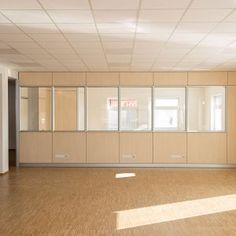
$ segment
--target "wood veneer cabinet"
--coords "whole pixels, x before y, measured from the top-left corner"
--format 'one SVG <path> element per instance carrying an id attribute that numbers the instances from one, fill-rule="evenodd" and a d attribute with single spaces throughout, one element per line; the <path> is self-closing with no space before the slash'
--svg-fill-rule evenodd
<path id="1" fill-rule="evenodd" d="M 188 151 L 187 161 L 188 163 L 209 164 L 226 164 L 227 162 L 226 149 L 226 141 L 227 137 L 226 133 L 188 133 L 187 147 Z"/>
<path id="2" fill-rule="evenodd" d="M 48 72 L 22 72 L 18 74 L 20 75 L 19 76 L 20 86 L 52 86 L 53 84 L 52 73 Z"/>
<path id="3" fill-rule="evenodd" d="M 157 72 L 159 73 L 154 73 L 154 85 L 157 86 L 183 86 L 187 85 L 188 76 L 187 72 Z"/>
<path id="4" fill-rule="evenodd" d="M 152 163 L 152 133 L 144 132 L 135 133 L 135 132 L 124 132 L 120 133 L 120 162 L 123 163 Z"/>
<path id="5" fill-rule="evenodd" d="M 153 143 L 154 155 L 154 163 L 186 163 L 187 157 L 186 148 L 187 134 L 185 133 L 177 133 L 179 132 L 171 133 L 167 133 L 162 132 L 158 133 L 153 133 L 154 139 Z"/>
<path id="6" fill-rule="evenodd" d="M 228 93 L 227 100 L 227 106 L 228 110 L 227 121 L 228 126 L 227 129 L 228 133 L 227 137 L 228 151 L 228 163 L 232 164 L 236 164 L 236 86 L 228 86 L 228 88 L 227 95 Z"/>
<path id="7" fill-rule="evenodd" d="M 118 163 L 119 161 L 119 133 L 117 132 L 87 132 L 87 163 Z"/>
<path id="8" fill-rule="evenodd" d="M 21 132 L 20 135 L 20 163 L 52 163 L 52 132 Z"/>
<path id="9" fill-rule="evenodd" d="M 53 135 L 53 162 L 56 163 L 85 163 L 86 161 L 86 133 L 84 132 L 54 132 Z"/>

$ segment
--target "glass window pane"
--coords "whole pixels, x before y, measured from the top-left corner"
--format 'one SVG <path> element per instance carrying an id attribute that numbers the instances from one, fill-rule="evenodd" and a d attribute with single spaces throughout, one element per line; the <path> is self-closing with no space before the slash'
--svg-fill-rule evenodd
<path id="1" fill-rule="evenodd" d="M 20 89 L 20 129 L 23 131 L 37 131 L 50 130 L 51 128 L 51 88 L 27 88 L 25 87 Z"/>
<path id="2" fill-rule="evenodd" d="M 206 86 L 204 87 L 189 87 L 188 90 L 188 130 L 193 132 L 202 131 L 225 131 L 225 87 L 221 86 Z"/>
<path id="3" fill-rule="evenodd" d="M 54 96 L 55 104 L 54 112 L 55 116 L 54 120 L 55 124 L 55 130 L 59 131 L 84 130 L 84 88 L 55 88 Z"/>
<path id="4" fill-rule="evenodd" d="M 118 130 L 118 88 L 88 88 L 87 91 L 87 120 L 88 130 Z"/>
<path id="5" fill-rule="evenodd" d="M 154 91 L 154 130 L 173 131 L 184 131 L 185 129 L 185 88 L 155 88 Z"/>
<path id="6" fill-rule="evenodd" d="M 151 88 L 121 88 L 120 91 L 120 126 L 121 130 L 128 130 L 132 131 L 145 130 L 151 130 L 151 123 L 152 117 L 151 113 L 152 107 L 152 102 L 151 95 L 152 93 Z"/>

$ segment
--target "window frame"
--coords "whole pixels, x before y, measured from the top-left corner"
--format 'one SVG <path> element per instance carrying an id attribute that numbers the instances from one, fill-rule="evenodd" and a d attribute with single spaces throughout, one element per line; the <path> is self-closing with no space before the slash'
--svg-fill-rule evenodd
<path id="1" fill-rule="evenodd" d="M 85 97 L 85 131 L 88 132 L 119 132 L 119 114 L 119 86 L 86 86 Z M 112 130 L 110 129 L 105 130 L 101 129 L 89 129 L 88 126 L 88 90 L 91 88 L 97 88 L 95 89 L 103 88 L 101 89 L 109 88 L 113 88 L 117 90 L 117 99 L 118 103 L 117 112 L 117 129 Z"/>
<path id="2" fill-rule="evenodd" d="M 86 109 L 86 102 L 87 104 L 86 97 L 86 86 L 53 86 L 52 89 L 52 116 L 53 132 L 85 132 L 86 130 L 86 116 L 87 118 Z M 58 89 L 56 88 L 67 89 L 65 88 L 70 89 L 70 88 L 75 89 L 83 88 L 84 92 L 84 117 L 83 115 L 84 121 L 84 125 L 83 129 L 78 130 L 78 122 L 77 118 L 78 114 L 78 92 L 76 92 L 76 130 L 56 130 L 55 127 L 55 117 L 56 119 L 55 112 L 55 89 Z"/>
<path id="3" fill-rule="evenodd" d="M 53 87 L 51 86 L 19 86 L 19 91 L 18 95 L 19 99 L 19 119 L 18 117 L 19 123 L 19 132 L 52 132 L 53 130 L 53 96 L 54 98 L 53 91 Z M 50 129 L 46 130 L 35 130 L 37 129 L 23 130 L 21 128 L 21 96 L 22 92 L 21 89 L 23 88 L 27 88 L 27 89 L 31 88 L 40 89 L 49 88 L 50 90 Z"/>
<path id="4" fill-rule="evenodd" d="M 187 108 L 188 104 L 188 100 L 187 87 L 189 86 L 180 85 L 178 86 L 153 86 L 153 109 L 152 107 L 153 113 L 153 132 L 160 133 L 183 133 L 187 132 L 187 116 L 188 110 Z M 170 89 L 170 88 L 174 89 L 176 88 L 180 88 L 184 89 L 185 102 L 184 103 L 185 107 L 184 112 L 184 128 L 183 130 L 165 129 L 159 129 L 155 128 L 154 122 L 155 122 L 155 89 L 159 89 L 158 88 Z"/>
<path id="5" fill-rule="evenodd" d="M 225 85 L 188 85 L 190 86 L 186 86 L 187 92 L 187 108 L 186 106 L 187 112 L 186 129 L 186 133 L 227 133 L 227 102 L 228 104 L 227 97 L 227 92 L 228 94 L 227 87 L 229 86 Z M 204 88 L 206 87 L 220 87 L 224 88 L 224 103 L 222 103 L 224 106 L 224 130 L 199 130 L 193 131 L 195 130 L 189 130 L 189 89 L 194 88 Z"/>
<path id="6" fill-rule="evenodd" d="M 129 85 L 131 86 L 119 86 L 119 115 L 118 119 L 119 125 L 119 132 L 126 133 L 140 133 L 153 132 L 153 100 L 154 86 L 135 86 Z M 150 115 L 151 120 L 150 123 L 151 121 L 150 129 L 144 130 L 131 130 L 133 129 L 126 130 L 122 130 L 121 127 L 121 89 L 123 89 L 124 88 L 138 88 L 136 89 L 143 88 L 149 88 L 151 91 L 150 97 L 151 99 L 151 117 Z"/>

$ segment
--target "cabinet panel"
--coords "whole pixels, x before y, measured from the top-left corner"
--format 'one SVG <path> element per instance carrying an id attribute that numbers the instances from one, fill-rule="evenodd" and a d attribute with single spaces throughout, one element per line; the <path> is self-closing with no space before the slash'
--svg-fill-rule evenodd
<path id="1" fill-rule="evenodd" d="M 152 86 L 153 84 L 153 73 L 145 73 L 142 72 L 138 73 L 120 73 L 120 85 L 123 86 Z"/>
<path id="2" fill-rule="evenodd" d="M 20 86 L 52 86 L 52 73 L 46 72 L 20 72 L 19 75 Z"/>
<path id="3" fill-rule="evenodd" d="M 228 131 L 228 161 L 231 165 L 232 163 L 236 164 L 236 86 L 229 86 L 228 89 L 227 93 L 228 95 L 227 99 L 228 105 L 227 103 L 228 109 L 227 121 Z"/>
<path id="4" fill-rule="evenodd" d="M 86 161 L 86 135 L 84 132 L 78 133 L 80 132 L 54 132 L 53 137 L 53 162 L 56 163 L 85 163 Z"/>
<path id="5" fill-rule="evenodd" d="M 188 163 L 219 164 L 226 164 L 227 160 L 226 153 L 226 134 L 224 133 L 188 133 Z"/>
<path id="6" fill-rule="evenodd" d="M 87 162 L 90 163 L 118 163 L 119 161 L 119 133 L 111 132 L 88 132 L 87 135 Z"/>
<path id="7" fill-rule="evenodd" d="M 132 132 L 128 133 L 129 132 L 125 133 L 120 133 L 120 162 L 123 163 L 152 163 L 152 133 L 136 133 Z"/>
<path id="8" fill-rule="evenodd" d="M 227 85 L 227 72 L 189 72 L 188 75 L 188 85 Z"/>
<path id="9" fill-rule="evenodd" d="M 65 73 L 57 72 L 59 73 L 54 72 L 56 73 L 53 73 L 53 85 L 56 86 L 85 86 L 86 82 L 86 74 L 84 73 L 73 73 L 69 72 Z"/>
<path id="10" fill-rule="evenodd" d="M 187 72 L 161 72 L 159 73 L 154 73 L 154 85 L 159 86 L 182 86 L 187 85 Z"/>
<path id="11" fill-rule="evenodd" d="M 87 73 L 87 86 L 118 86 L 119 84 L 119 73 Z"/>
<path id="12" fill-rule="evenodd" d="M 50 132 L 21 132 L 20 135 L 20 163 L 51 163 L 52 161 L 52 133 Z"/>
<path id="13" fill-rule="evenodd" d="M 236 72 L 228 72 L 228 85 L 236 85 Z"/>
<path id="14" fill-rule="evenodd" d="M 186 163 L 186 133 L 154 133 L 154 162 L 157 163 Z"/>

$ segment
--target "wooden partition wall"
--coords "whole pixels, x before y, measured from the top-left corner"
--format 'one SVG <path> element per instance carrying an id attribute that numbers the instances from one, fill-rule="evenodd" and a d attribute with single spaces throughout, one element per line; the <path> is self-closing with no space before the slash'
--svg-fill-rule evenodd
<path id="1" fill-rule="evenodd" d="M 102 73 L 52 73 L 23 72 L 19 74 L 20 86 L 69 86 L 133 86 L 175 86 L 198 85 L 215 85 L 226 86 L 226 132 L 204 132 L 200 133 L 182 132 L 136 132 L 86 131 L 59 132 L 61 131 L 41 132 L 27 132 L 25 131 L 20 133 L 20 163 L 63 164 L 71 163 L 80 164 L 117 164 L 121 163 L 126 164 L 188 164 L 220 164 L 236 164 L 236 72 L 170 72 L 142 73 L 127 73 L 123 72 L 119 73 L 112 72 Z M 128 154 L 131 158 L 126 158 Z"/>

